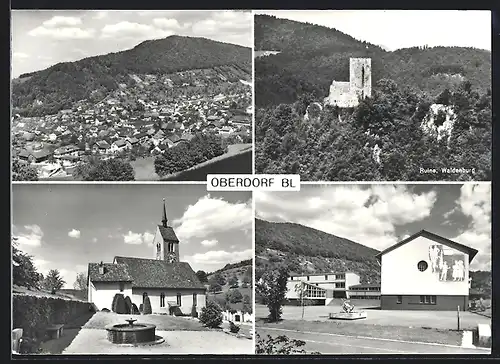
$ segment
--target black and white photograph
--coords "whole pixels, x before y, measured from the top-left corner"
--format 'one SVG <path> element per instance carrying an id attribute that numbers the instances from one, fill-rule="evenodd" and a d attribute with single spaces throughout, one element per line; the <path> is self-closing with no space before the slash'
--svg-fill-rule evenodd
<path id="1" fill-rule="evenodd" d="M 299 174 L 305 181 L 491 181 L 491 129 L 492 125 L 491 76 L 491 11 L 337 10 L 274 10 L 270 11 L 255 11 L 254 22 L 255 118 L 255 173 Z"/>
<path id="2" fill-rule="evenodd" d="M 28 181 L 150 181 L 163 180 L 186 181 L 205 181 L 207 174 L 252 173 L 253 104 L 252 59 L 252 11 L 118 11 L 13 10 L 11 14 L 12 31 L 11 80 L 13 180 Z"/>
<path id="3" fill-rule="evenodd" d="M 61 355 L 114 354 L 148 355 L 191 354 L 250 354 L 254 353 L 253 334 L 253 254 L 252 237 L 253 213 L 251 192 L 223 192 L 207 194 L 205 185 L 115 184 L 34 184 L 13 185 L 12 253 L 12 309 L 12 354 Z"/>
<path id="4" fill-rule="evenodd" d="M 492 287 L 491 282 L 491 183 L 463 184 L 302 184 L 300 192 L 255 192 L 255 320 L 256 354 L 270 355 L 319 354 L 491 354 Z"/>

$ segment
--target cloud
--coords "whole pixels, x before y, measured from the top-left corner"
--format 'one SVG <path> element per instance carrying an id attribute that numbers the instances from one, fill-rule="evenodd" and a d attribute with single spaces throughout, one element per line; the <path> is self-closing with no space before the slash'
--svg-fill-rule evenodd
<path id="1" fill-rule="evenodd" d="M 75 17 L 59 16 L 55 16 L 50 19 L 41 23 L 46 27 L 52 28 L 63 27 L 73 27 L 81 24 L 82 22 L 81 18 Z"/>
<path id="2" fill-rule="evenodd" d="M 265 220 L 283 222 L 293 222 L 314 228 L 377 249 L 382 250 L 399 241 L 396 231 L 396 226 L 419 221 L 429 216 L 436 199 L 436 193 L 432 191 L 426 193 L 416 194 L 404 185 L 373 185 L 369 187 L 354 185 L 316 186 L 303 187 L 300 192 L 284 193 L 258 192 L 253 194 L 256 201 L 256 215 Z"/>
<path id="3" fill-rule="evenodd" d="M 88 29 L 83 29 L 76 27 L 49 28 L 42 26 L 40 26 L 35 28 L 28 32 L 28 35 L 35 37 L 48 37 L 61 40 L 66 39 L 85 39 L 94 38 L 95 30 L 90 28 Z"/>
<path id="4" fill-rule="evenodd" d="M 478 254 L 471 264 L 472 269 L 491 270 L 491 184 L 464 184 L 461 188 L 461 193 L 458 202 L 458 207 L 463 214 L 469 217 L 472 220 L 466 230 L 451 239 L 465 245 L 470 246 L 478 250 Z"/>
<path id="5" fill-rule="evenodd" d="M 146 244 L 151 243 L 155 235 L 149 232 L 146 232 L 142 234 L 140 233 L 135 233 L 131 231 L 128 231 L 128 233 L 123 235 L 124 243 L 127 244 L 137 245 L 141 244 L 146 243 Z"/>
<path id="6" fill-rule="evenodd" d="M 164 29 L 181 29 L 181 26 L 177 20 L 172 18 L 169 19 L 165 18 L 156 18 L 154 19 L 153 20 L 153 24 L 159 28 Z"/>
<path id="7" fill-rule="evenodd" d="M 135 23 L 133 22 L 124 21 L 114 24 L 109 24 L 105 26 L 101 29 L 101 38 L 140 38 L 144 39 L 163 38 L 167 37 L 175 33 L 168 31 L 156 28 L 150 25 Z"/>
<path id="8" fill-rule="evenodd" d="M 69 237 L 77 239 L 80 238 L 81 234 L 81 232 L 79 230 L 73 229 L 67 233 Z"/>
<path id="9" fill-rule="evenodd" d="M 204 253 L 197 253 L 191 256 L 185 256 L 183 260 L 191 262 L 195 264 L 216 265 L 239 262 L 243 260 L 250 259 L 253 257 L 253 249 L 249 249 L 242 251 L 230 252 L 221 250 L 217 251 L 211 251 Z"/>
<path id="10" fill-rule="evenodd" d="M 95 237 L 93 239 L 92 237 L 92 242 L 95 243 L 99 240 Z"/>
<path id="11" fill-rule="evenodd" d="M 30 57 L 28 54 L 20 52 L 13 52 L 12 57 L 18 59 L 26 59 Z"/>
<path id="12" fill-rule="evenodd" d="M 203 240 L 201 243 L 201 245 L 208 247 L 210 247 L 214 246 L 218 244 L 218 241 L 215 239 L 211 239 L 213 240 Z"/>
<path id="13" fill-rule="evenodd" d="M 220 198 L 214 198 L 209 195 L 206 195 L 198 200 L 195 204 L 188 207 L 181 218 L 174 221 L 174 225 L 177 225 L 176 232 L 180 240 L 188 240 L 195 237 L 200 238 L 205 238 L 211 234 L 233 230 L 246 230 L 251 229 L 253 217 L 251 202 L 230 203 Z"/>
<path id="14" fill-rule="evenodd" d="M 106 11 L 97 11 L 93 17 L 93 19 L 100 20 L 104 19 L 108 17 L 108 12 Z"/>
<path id="15" fill-rule="evenodd" d="M 16 235 L 18 244 L 22 245 L 31 246 L 41 246 L 44 234 L 40 226 L 36 225 L 28 225 L 24 226 L 25 232 L 21 232 Z"/>
<path id="16" fill-rule="evenodd" d="M 242 30 L 248 30 L 249 34 L 250 34 L 252 20 L 252 16 L 250 12 L 234 11 L 218 11 L 213 13 L 211 18 L 198 21 L 192 25 L 192 32 L 199 35 L 212 35 L 220 33 L 241 33 Z"/>

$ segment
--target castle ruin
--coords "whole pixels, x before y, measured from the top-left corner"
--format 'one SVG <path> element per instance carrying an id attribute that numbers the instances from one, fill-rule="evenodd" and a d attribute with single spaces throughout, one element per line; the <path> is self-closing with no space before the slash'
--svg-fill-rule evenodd
<path id="1" fill-rule="evenodd" d="M 350 58 L 350 78 L 349 82 L 345 82 L 333 81 L 330 87 L 330 91 L 329 96 L 325 98 L 325 104 L 327 104 L 344 108 L 356 107 L 359 103 L 359 101 L 367 97 L 371 97 L 371 58 Z"/>

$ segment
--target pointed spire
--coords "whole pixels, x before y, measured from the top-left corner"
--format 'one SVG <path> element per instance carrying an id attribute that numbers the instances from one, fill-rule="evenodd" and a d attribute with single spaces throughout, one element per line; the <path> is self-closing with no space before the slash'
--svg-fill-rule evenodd
<path id="1" fill-rule="evenodd" d="M 163 208 L 162 221 L 162 225 L 165 227 L 167 227 L 168 220 L 167 218 L 165 202 L 165 198 L 163 198 Z"/>

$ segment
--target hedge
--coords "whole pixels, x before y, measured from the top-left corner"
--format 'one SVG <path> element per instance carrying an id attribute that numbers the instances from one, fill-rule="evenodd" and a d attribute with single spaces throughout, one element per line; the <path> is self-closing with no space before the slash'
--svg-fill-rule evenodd
<path id="1" fill-rule="evenodd" d="M 40 297 L 28 295 L 21 295 L 13 294 L 13 328 L 23 328 L 23 337 L 42 338 L 45 333 L 46 327 L 52 324 L 65 324 L 93 310 L 91 303 L 80 301 L 47 297 Z"/>

